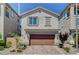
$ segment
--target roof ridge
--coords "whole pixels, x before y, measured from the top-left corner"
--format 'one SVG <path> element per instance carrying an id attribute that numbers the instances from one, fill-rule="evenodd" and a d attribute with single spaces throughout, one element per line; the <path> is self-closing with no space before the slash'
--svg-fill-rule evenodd
<path id="1" fill-rule="evenodd" d="M 34 8 L 26 12 L 20 14 L 20 16 L 22 16 L 26 14 L 35 10 L 40 9 L 45 10 L 51 13 L 57 15 L 55 16 L 60 16 L 60 15 L 47 9 L 43 7 L 39 6 L 39 7 Z"/>

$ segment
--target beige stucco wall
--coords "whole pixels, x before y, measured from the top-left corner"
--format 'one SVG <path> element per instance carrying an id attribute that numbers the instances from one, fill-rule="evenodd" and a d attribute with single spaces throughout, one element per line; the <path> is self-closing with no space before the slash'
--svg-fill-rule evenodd
<path id="1" fill-rule="evenodd" d="M 37 13 L 35 13 L 31 15 L 25 17 L 21 19 L 22 21 L 21 25 L 23 25 L 21 26 L 25 28 L 23 29 L 58 29 L 58 18 L 55 17 L 50 15 L 43 12 L 39 13 L 38 11 Z M 30 16 L 37 16 L 38 18 L 38 23 L 39 21 L 38 26 L 28 26 L 28 17 L 32 17 Z M 48 17 L 52 17 L 51 20 L 51 26 L 49 27 L 45 27 L 45 19 L 46 15 Z"/>
<path id="2" fill-rule="evenodd" d="M 49 34 L 52 34 L 53 33 L 52 31 L 54 31 L 54 32 L 57 31 L 59 29 L 59 25 L 58 25 L 58 18 L 55 17 L 44 12 L 39 13 L 39 12 L 32 14 L 21 19 L 22 22 L 21 22 L 21 26 L 23 27 L 21 28 L 21 35 L 23 36 L 21 37 L 24 40 L 24 42 L 26 42 L 27 44 L 29 44 L 29 39 L 30 39 L 30 36 L 29 36 L 30 33 L 34 32 L 34 33 L 36 32 L 38 34 L 42 33 L 43 34 L 43 33 L 46 33 L 48 31 L 47 35 L 49 33 Z M 31 16 L 37 16 L 38 17 L 38 21 L 39 23 L 38 23 L 38 26 L 30 26 L 28 25 L 28 17 L 31 17 Z M 47 16 L 47 17 L 51 17 L 51 26 L 50 27 L 45 27 L 45 17 Z M 34 28 L 35 32 L 34 31 L 32 31 Z M 30 33 L 27 31 L 28 30 L 30 31 Z M 25 29 L 27 29 L 25 30 Z M 48 30 L 46 31 L 46 30 Z M 50 33 L 49 32 L 50 32 Z M 54 34 L 55 34 L 55 33 Z"/>

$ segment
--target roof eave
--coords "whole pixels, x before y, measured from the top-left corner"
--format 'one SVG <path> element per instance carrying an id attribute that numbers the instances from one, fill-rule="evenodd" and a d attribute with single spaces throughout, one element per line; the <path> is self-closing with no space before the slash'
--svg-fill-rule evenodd
<path id="1" fill-rule="evenodd" d="M 29 11 L 25 12 L 19 15 L 22 17 L 24 16 L 25 17 L 24 15 L 28 15 L 27 14 L 40 8 L 41 9 L 45 10 L 52 14 L 53 14 L 57 17 L 61 16 L 60 15 L 53 12 L 45 8 L 41 7 L 36 7 L 38 8 L 35 8 Z"/>

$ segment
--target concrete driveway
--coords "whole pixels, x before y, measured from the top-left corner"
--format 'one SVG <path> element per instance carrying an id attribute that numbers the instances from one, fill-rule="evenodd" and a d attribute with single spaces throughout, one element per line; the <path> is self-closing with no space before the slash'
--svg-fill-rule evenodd
<path id="1" fill-rule="evenodd" d="M 58 46 L 54 46 L 50 45 L 52 46 L 48 45 L 31 45 L 33 46 L 28 46 L 28 48 L 22 52 L 24 53 L 22 54 L 33 54 L 31 55 L 36 54 L 65 54 L 64 50 L 57 47 Z"/>
<path id="2" fill-rule="evenodd" d="M 27 54 L 32 55 L 36 55 L 34 54 L 39 55 L 44 55 L 48 54 L 52 55 L 50 54 L 54 55 L 65 54 L 65 51 L 57 46 L 47 45 L 31 45 L 33 46 L 28 46 L 24 51 L 19 53 L 15 52 L 10 52 L 11 49 L 9 48 L 10 49 L 6 49 L 2 51 L 0 51 L 0 54 L 5 55 L 29 55 Z"/>

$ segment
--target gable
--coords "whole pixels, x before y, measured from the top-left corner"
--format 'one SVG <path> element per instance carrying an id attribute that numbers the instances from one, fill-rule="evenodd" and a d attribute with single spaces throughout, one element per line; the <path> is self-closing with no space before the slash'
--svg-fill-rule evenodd
<path id="1" fill-rule="evenodd" d="M 60 16 L 58 14 L 54 13 L 53 13 L 50 11 L 46 9 L 42 8 L 37 8 L 35 9 L 30 11 L 26 13 L 22 14 L 21 15 L 22 18 L 33 14 L 35 13 L 39 13 L 43 12 L 50 15 L 55 17 L 58 18 Z"/>

